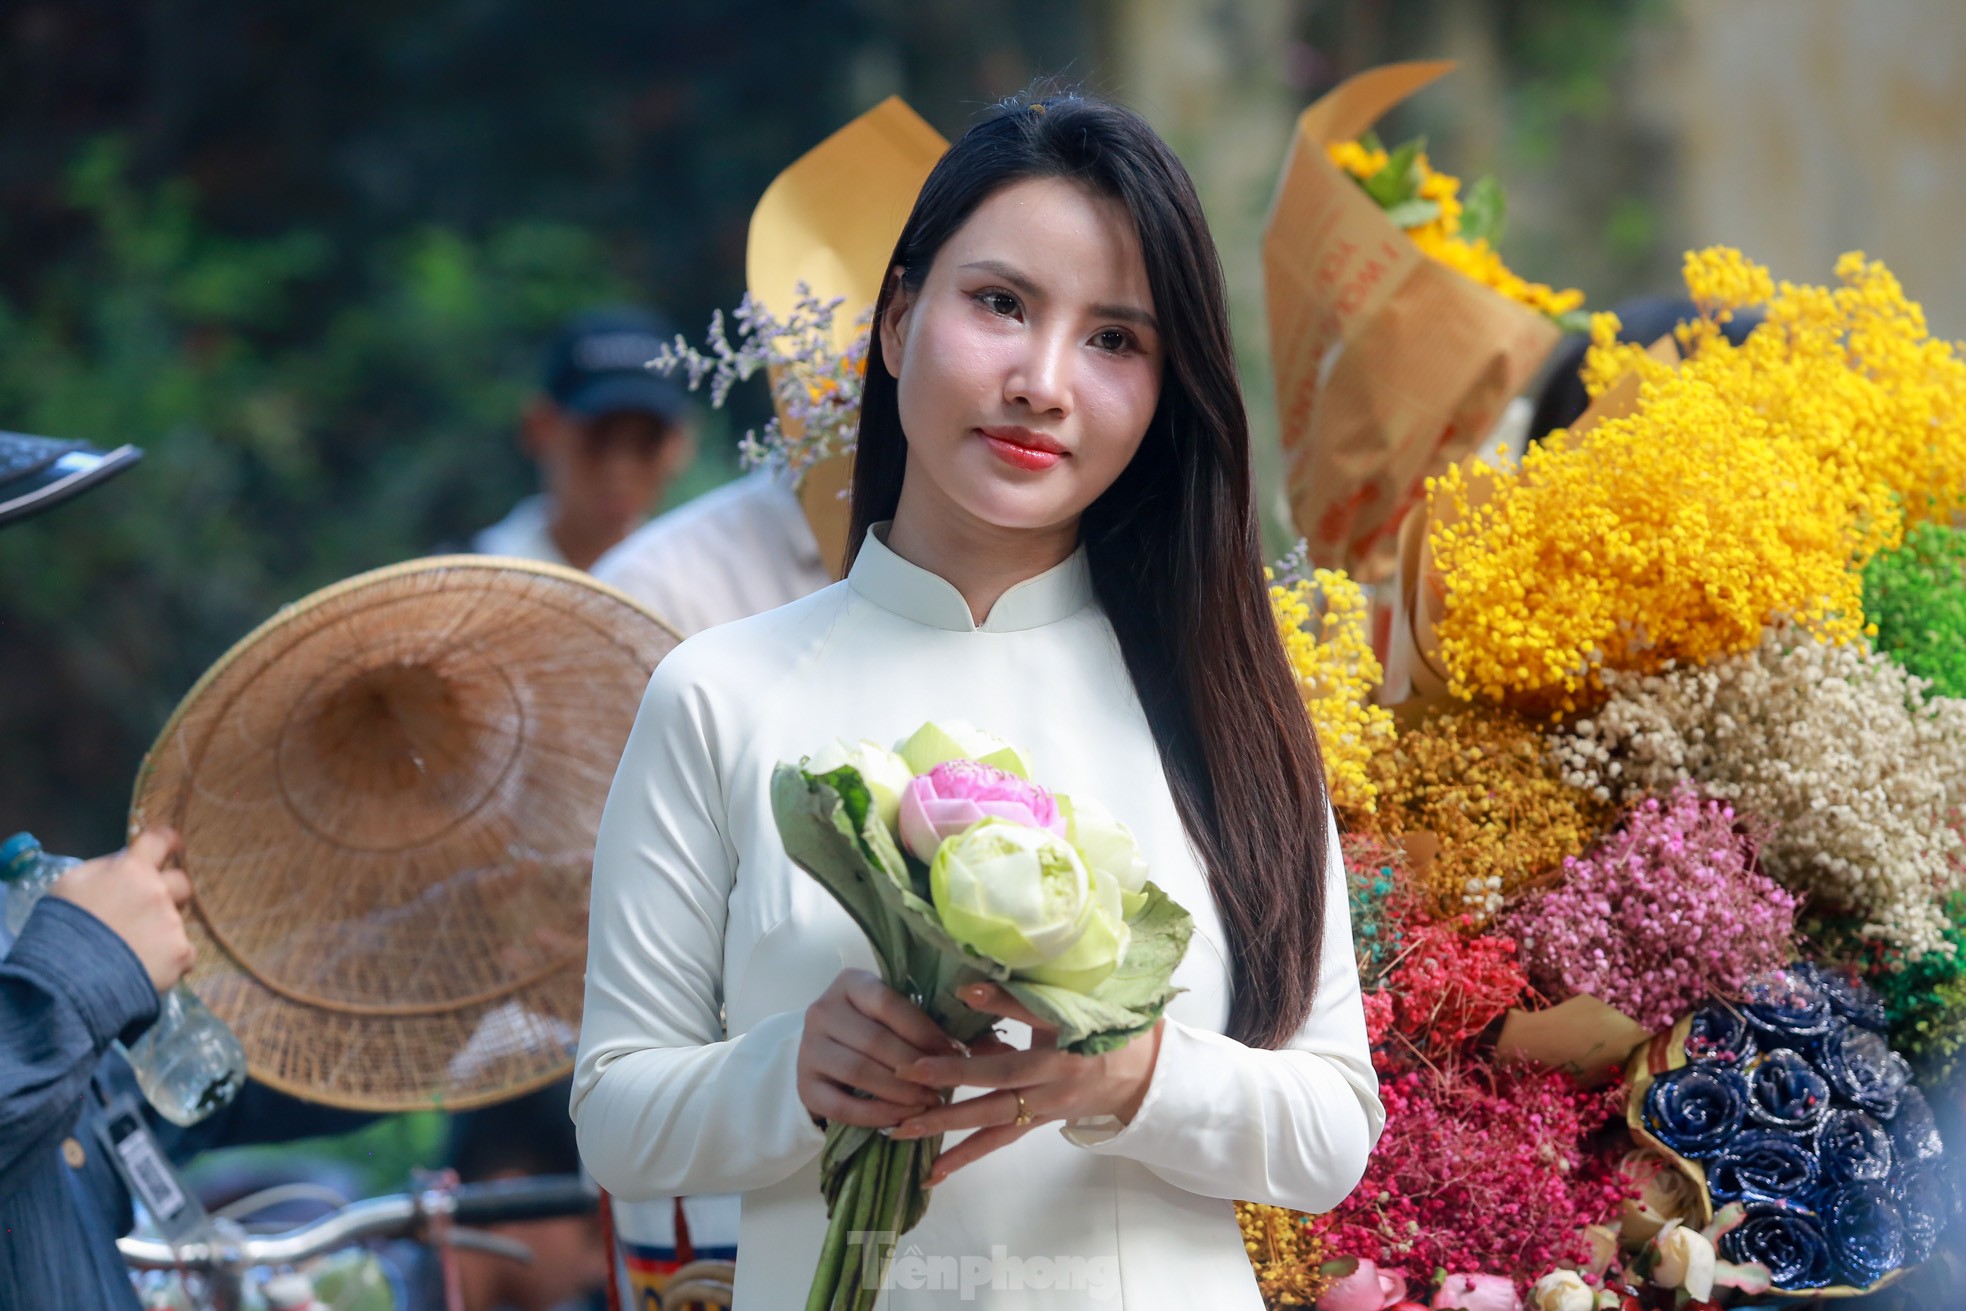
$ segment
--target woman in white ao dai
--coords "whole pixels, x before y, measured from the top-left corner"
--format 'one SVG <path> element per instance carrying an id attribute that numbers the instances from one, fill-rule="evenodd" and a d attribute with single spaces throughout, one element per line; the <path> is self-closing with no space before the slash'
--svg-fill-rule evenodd
<path id="1" fill-rule="evenodd" d="M 1356 1185 L 1383 1121 L 1365 1036 L 1340 860 L 1315 745 L 1268 615 L 1220 269 L 1187 174 L 1139 118 L 1106 102 L 1067 96 L 1002 106 L 951 149 L 923 187 L 878 305 L 854 482 L 857 552 L 845 581 L 782 609 L 697 635 L 668 656 L 651 682 L 617 775 L 596 849 L 587 998 L 572 1108 L 588 1168 L 619 1197 L 742 1192 L 737 1308 L 764 1311 L 803 1306 L 826 1222 L 817 1169 L 825 1119 L 948 1137 L 926 1220 L 901 1239 L 881 1307 L 1261 1309 L 1232 1209 L 1234 1198 L 1328 1210 Z M 1046 785 L 1099 800 L 1135 833 L 1156 881 L 1195 916 L 1196 932 L 1162 1024 L 1118 1051 L 1087 1059 L 1051 1050 L 1008 994 L 989 988 L 971 1004 L 1004 1017 L 999 1040 L 960 1054 L 914 1006 L 878 982 L 865 938 L 827 893 L 783 856 L 768 802 L 770 770 L 839 738 L 892 742 L 924 722 L 961 719 L 1019 744 Z"/>

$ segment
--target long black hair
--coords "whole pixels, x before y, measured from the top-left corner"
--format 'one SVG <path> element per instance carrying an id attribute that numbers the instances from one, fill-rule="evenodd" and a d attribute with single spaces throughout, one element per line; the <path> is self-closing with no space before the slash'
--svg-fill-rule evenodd
<path id="1" fill-rule="evenodd" d="M 1223 275 L 1192 181 L 1165 143 L 1134 112 L 1088 96 L 1058 95 L 1005 101 L 953 146 L 929 175 L 901 234 L 876 309 L 853 476 L 851 554 L 872 523 L 893 517 L 908 456 L 894 377 L 883 361 L 879 331 L 900 285 L 917 293 L 938 251 L 986 198 L 1008 185 L 1031 178 L 1063 177 L 1126 206 L 1137 228 L 1166 359 L 1158 406 L 1135 458 L 1083 517 L 1079 528 L 1096 594 L 1115 631 L 1186 830 L 1202 859 L 1228 940 L 1233 988 L 1229 1033 L 1250 1045 L 1278 1047 L 1299 1029 L 1312 1008 L 1323 940 L 1329 815 L 1322 762 L 1269 608 L 1252 484 L 1248 429 L 1234 361 Z"/>

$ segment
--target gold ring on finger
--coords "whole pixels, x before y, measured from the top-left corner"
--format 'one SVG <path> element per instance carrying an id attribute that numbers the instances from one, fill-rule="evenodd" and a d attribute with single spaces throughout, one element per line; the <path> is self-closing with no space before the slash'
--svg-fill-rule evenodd
<path id="1" fill-rule="evenodd" d="M 1025 1126 L 1033 1123 L 1033 1117 L 1021 1092 L 1014 1092 L 1017 1104 L 1017 1113 L 1013 1123 L 1018 1126 Z"/>

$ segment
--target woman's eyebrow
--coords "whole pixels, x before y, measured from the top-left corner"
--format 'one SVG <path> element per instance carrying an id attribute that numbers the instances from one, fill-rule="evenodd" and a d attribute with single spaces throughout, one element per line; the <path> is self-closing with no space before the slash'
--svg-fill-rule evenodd
<path id="1" fill-rule="evenodd" d="M 961 265 L 963 270 L 986 272 L 1002 279 L 1015 290 L 1031 299 L 1044 299 L 1044 293 L 1040 287 L 1008 262 L 995 259 L 982 259 Z M 1090 307 L 1089 312 L 1092 317 L 1118 320 L 1136 324 L 1157 332 L 1159 327 L 1153 315 L 1138 307 L 1123 305 L 1105 304 Z"/>

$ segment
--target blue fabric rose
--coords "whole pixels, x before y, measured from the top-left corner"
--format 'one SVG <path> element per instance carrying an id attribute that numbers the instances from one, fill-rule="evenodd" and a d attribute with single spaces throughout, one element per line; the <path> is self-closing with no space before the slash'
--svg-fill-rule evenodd
<path id="1" fill-rule="evenodd" d="M 1899 1213 L 1904 1226 L 1907 1264 L 1922 1262 L 1928 1258 L 1953 1217 L 1955 1205 L 1953 1188 L 1942 1170 L 1927 1167 L 1909 1170 L 1901 1174 L 1896 1189 Z"/>
<path id="2" fill-rule="evenodd" d="M 1893 1160 L 1890 1135 L 1879 1122 L 1862 1110 L 1838 1107 L 1826 1116 L 1817 1136 L 1817 1149 L 1821 1174 L 1827 1186 L 1882 1183 L 1889 1177 Z"/>
<path id="3" fill-rule="evenodd" d="M 1709 1002 L 1693 1014 L 1684 1049 L 1689 1061 L 1741 1068 L 1751 1061 L 1758 1052 L 1757 1043 L 1745 1017 L 1738 1009 L 1723 1003 Z"/>
<path id="4" fill-rule="evenodd" d="M 1763 1036 L 1762 1047 L 1794 1047 L 1804 1045 L 1800 1040 L 1821 1036 L 1829 1027 L 1834 1016 L 1829 999 L 1815 982 L 1815 973 L 1810 967 L 1797 965 L 1783 968 L 1758 977 L 1747 986 L 1742 1009 L 1749 1024 Z"/>
<path id="5" fill-rule="evenodd" d="M 1798 962 L 1789 968 L 1801 971 L 1825 998 L 1834 1013 L 1850 1022 L 1881 1032 L 1887 1025 L 1887 1016 L 1883 999 L 1864 982 L 1841 967 Z"/>
<path id="6" fill-rule="evenodd" d="M 1880 1033 L 1841 1021 L 1818 1042 L 1817 1067 L 1835 1093 L 1854 1105 L 1884 1120 L 1895 1115 L 1901 1097 L 1911 1082 L 1911 1068 Z"/>
<path id="7" fill-rule="evenodd" d="M 1801 1055 L 1792 1050 L 1779 1048 L 1762 1054 L 1746 1073 L 1749 1096 L 1747 1112 L 1750 1119 L 1766 1127 L 1801 1133 L 1813 1129 L 1830 1110 L 1832 1093 L 1828 1084 Z"/>
<path id="8" fill-rule="evenodd" d="M 1887 1190 L 1876 1184 L 1858 1184 L 1834 1194 L 1822 1212 L 1823 1224 L 1845 1283 L 1863 1289 L 1905 1263 L 1906 1241 L 1902 1217 Z"/>
<path id="9" fill-rule="evenodd" d="M 1787 1202 L 1760 1202 L 1747 1205 L 1744 1220 L 1720 1239 L 1720 1252 L 1727 1260 L 1738 1263 L 1758 1262 L 1766 1266 L 1777 1289 L 1793 1290 L 1823 1287 L 1835 1279 L 1838 1265 L 1816 1215 L 1806 1208 Z"/>
<path id="10" fill-rule="evenodd" d="M 1820 1173 L 1815 1147 L 1806 1137 L 1774 1130 L 1744 1129 L 1727 1142 L 1705 1166 L 1709 1192 L 1717 1205 L 1735 1201 L 1802 1199 L 1813 1191 Z"/>
<path id="11" fill-rule="evenodd" d="M 1919 1087 L 1911 1086 L 1905 1089 L 1899 1100 L 1895 1116 L 1889 1122 L 1897 1161 L 1908 1167 L 1937 1160 L 1944 1154 L 1944 1145 L 1928 1102 Z"/>
<path id="12" fill-rule="evenodd" d="M 1722 1066 L 1690 1065 L 1660 1077 L 1646 1092 L 1642 1114 L 1648 1130 L 1674 1152 L 1702 1160 L 1718 1151 L 1741 1127 L 1747 1104 L 1747 1088 L 1740 1073 Z"/>

